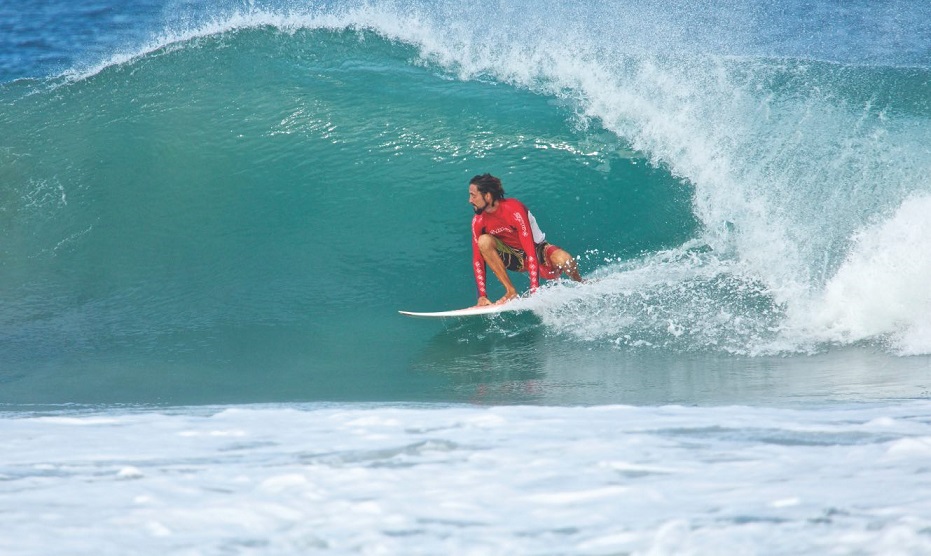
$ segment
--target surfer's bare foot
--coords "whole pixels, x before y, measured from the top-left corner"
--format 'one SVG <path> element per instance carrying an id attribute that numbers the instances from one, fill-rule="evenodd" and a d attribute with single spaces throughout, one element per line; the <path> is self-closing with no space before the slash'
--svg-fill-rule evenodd
<path id="1" fill-rule="evenodd" d="M 479 298 L 475 307 L 479 307 L 491 305 L 492 303 L 487 297 L 483 296 Z"/>
<path id="2" fill-rule="evenodd" d="M 507 293 L 494 304 L 498 305 L 506 303 L 518 297 L 517 291 Z"/>

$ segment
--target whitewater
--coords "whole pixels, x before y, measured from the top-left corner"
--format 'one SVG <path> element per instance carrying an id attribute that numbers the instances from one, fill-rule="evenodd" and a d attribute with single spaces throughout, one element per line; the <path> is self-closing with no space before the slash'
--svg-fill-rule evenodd
<path id="1" fill-rule="evenodd" d="M 5 506 L 3 553 L 260 554 L 264 553 L 407 554 L 922 554 L 930 550 L 927 458 L 931 452 L 931 405 L 924 401 L 894 408 L 838 407 L 802 411 L 753 408 L 525 407 L 357 406 L 197 408 L 5 417 L 1 426 L 8 448 L 0 473 L 3 497 L 17 502 Z"/>
<path id="2" fill-rule="evenodd" d="M 931 452 L 931 88 L 931 7 L 917 0 L 882 3 L 795 0 L 775 7 L 763 2 L 600 1 L 584 6 L 548 1 L 239 1 L 136 0 L 124 3 L 56 1 L 0 7 L 0 504 L 3 554 L 925 554 L 931 552 L 928 457 Z M 526 202 L 550 239 L 577 256 L 587 284 L 552 282 L 518 302 L 526 312 L 439 323 L 402 318 L 396 311 L 467 307 L 476 300 L 470 262 L 468 179 L 486 171 L 502 177 L 507 194 Z"/>

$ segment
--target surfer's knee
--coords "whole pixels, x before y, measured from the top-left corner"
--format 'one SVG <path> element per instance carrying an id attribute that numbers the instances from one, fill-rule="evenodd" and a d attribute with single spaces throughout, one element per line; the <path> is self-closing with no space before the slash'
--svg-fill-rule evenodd
<path id="1" fill-rule="evenodd" d="M 497 241 L 495 237 L 489 234 L 483 234 L 478 237 L 477 242 L 478 246 L 481 251 L 486 253 L 493 252 L 497 250 Z"/>
<path id="2" fill-rule="evenodd" d="M 583 281 L 578 271 L 578 266 L 576 260 L 566 251 L 562 249 L 557 249 L 550 255 L 550 264 L 561 273 L 567 273 L 574 281 Z"/>
<path id="3" fill-rule="evenodd" d="M 566 270 L 569 264 L 574 266 L 575 262 L 571 255 L 566 251 L 562 249 L 555 249 L 548 259 L 552 266 L 560 270 Z"/>

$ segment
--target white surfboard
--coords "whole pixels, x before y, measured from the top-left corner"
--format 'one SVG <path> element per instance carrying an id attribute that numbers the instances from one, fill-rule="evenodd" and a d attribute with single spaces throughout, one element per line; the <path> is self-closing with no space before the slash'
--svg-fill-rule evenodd
<path id="1" fill-rule="evenodd" d="M 505 312 L 513 312 L 527 310 L 516 303 L 511 302 L 498 305 L 491 305 L 453 310 L 436 312 L 421 312 L 399 311 L 402 315 L 419 318 L 438 318 L 461 317 L 468 317 L 495 314 Z"/>

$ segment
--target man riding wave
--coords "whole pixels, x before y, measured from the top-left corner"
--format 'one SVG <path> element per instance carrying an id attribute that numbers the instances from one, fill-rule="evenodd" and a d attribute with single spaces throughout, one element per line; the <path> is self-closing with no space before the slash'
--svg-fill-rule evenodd
<path id="1" fill-rule="evenodd" d="M 524 204 L 515 199 L 506 199 L 500 179 L 487 173 L 471 178 L 469 186 L 469 201 L 475 212 L 472 222 L 473 266 L 478 292 L 478 306 L 490 305 L 486 287 L 486 264 L 505 288 L 505 295 L 495 303 L 501 304 L 519 296 L 508 275 L 507 270 L 529 273 L 531 293 L 539 287 L 539 278 L 554 279 L 564 273 L 575 281 L 582 281 L 576 262 L 568 252 L 545 241 L 545 236 Z"/>

